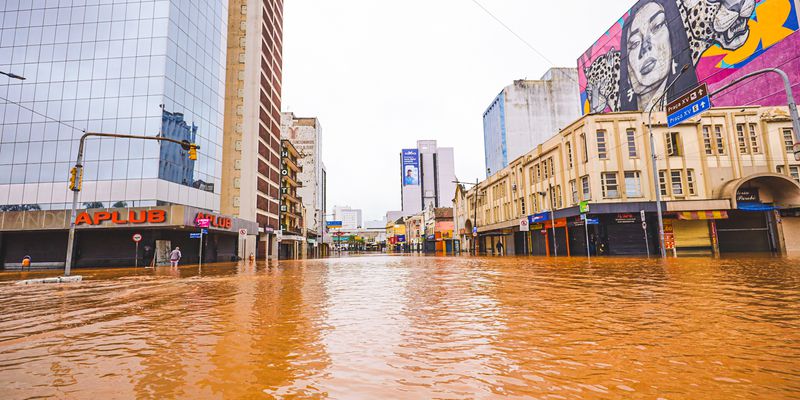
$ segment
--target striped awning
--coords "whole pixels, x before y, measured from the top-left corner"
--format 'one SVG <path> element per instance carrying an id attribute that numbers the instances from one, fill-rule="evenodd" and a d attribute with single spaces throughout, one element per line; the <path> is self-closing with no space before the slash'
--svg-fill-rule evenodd
<path id="1" fill-rule="evenodd" d="M 728 217 L 727 211 L 689 211 L 685 212 L 681 212 L 677 213 L 678 220 L 702 220 L 723 219 L 727 219 Z"/>

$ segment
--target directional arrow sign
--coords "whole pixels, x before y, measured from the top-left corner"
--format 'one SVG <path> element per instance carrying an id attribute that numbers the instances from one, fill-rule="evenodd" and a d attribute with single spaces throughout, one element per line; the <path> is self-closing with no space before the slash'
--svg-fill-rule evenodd
<path id="1" fill-rule="evenodd" d="M 667 118 L 668 126 L 672 127 L 684 121 L 709 109 L 711 104 L 706 84 L 704 83 L 689 91 L 675 100 L 669 103 L 667 107 Z"/>

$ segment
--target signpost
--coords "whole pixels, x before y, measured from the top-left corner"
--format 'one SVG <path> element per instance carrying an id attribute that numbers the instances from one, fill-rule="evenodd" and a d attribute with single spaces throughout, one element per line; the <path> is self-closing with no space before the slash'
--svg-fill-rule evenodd
<path id="1" fill-rule="evenodd" d="M 246 255 L 246 237 L 248 232 L 246 228 L 242 228 L 238 230 L 239 236 L 240 245 L 239 248 L 241 249 L 240 253 L 240 257 L 241 259 L 245 259 Z"/>
<path id="2" fill-rule="evenodd" d="M 667 117 L 668 127 L 672 127 L 684 121 L 709 109 L 711 104 L 707 87 L 705 83 L 702 84 L 690 90 L 678 98 L 667 105 Z"/>
<path id="3" fill-rule="evenodd" d="M 137 233 L 132 236 L 132 239 L 135 243 L 135 267 L 139 268 L 138 267 L 138 253 L 139 243 L 142 239 L 142 235 Z"/>
<path id="4" fill-rule="evenodd" d="M 529 230 L 529 225 L 527 217 L 519 220 L 519 228 L 520 232 L 528 232 Z"/>
<path id="5" fill-rule="evenodd" d="M 650 256 L 649 241 L 647 233 L 647 231 L 646 214 L 644 210 L 640 210 L 640 215 L 642 222 L 642 229 L 643 229 L 648 259 Z"/>

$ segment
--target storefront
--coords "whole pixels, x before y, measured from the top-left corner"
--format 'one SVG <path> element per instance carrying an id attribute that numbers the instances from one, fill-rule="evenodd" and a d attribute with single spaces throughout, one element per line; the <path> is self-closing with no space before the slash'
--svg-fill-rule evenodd
<path id="1" fill-rule="evenodd" d="M 149 265 L 153 264 L 168 265 L 168 253 L 176 247 L 181 247 L 182 263 L 196 263 L 199 259 L 201 239 L 203 246 L 203 262 L 231 261 L 237 257 L 239 242 L 239 229 L 245 229 L 249 232 L 257 232 L 256 223 L 183 206 L 174 206 L 106 209 L 91 209 L 79 210 L 76 220 L 76 232 L 73 258 L 75 267 Z M 0 261 L 3 267 L 17 267 L 25 255 L 31 256 L 33 267 L 59 268 L 64 266 L 70 215 L 69 210 L 4 212 L 0 216 Z M 194 237 L 201 231 L 195 226 L 198 219 L 208 220 L 208 226 L 201 238 Z"/>
<path id="2" fill-rule="evenodd" d="M 641 213 L 622 212 L 622 213 L 605 214 L 598 216 L 600 224 L 600 241 L 597 245 L 597 250 L 598 254 L 614 255 L 640 255 L 647 254 L 649 244 L 651 254 L 655 249 L 655 244 L 650 231 L 646 228 L 646 224 L 642 224 Z"/>

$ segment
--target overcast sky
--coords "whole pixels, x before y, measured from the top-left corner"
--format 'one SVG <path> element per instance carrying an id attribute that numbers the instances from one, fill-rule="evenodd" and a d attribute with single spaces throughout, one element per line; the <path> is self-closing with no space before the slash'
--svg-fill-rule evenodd
<path id="1" fill-rule="evenodd" d="M 381 219 L 387 211 L 401 209 L 399 153 L 401 148 L 414 148 L 418 139 L 436 139 L 440 147 L 455 147 L 456 176 L 461 180 L 473 181 L 484 176 L 482 113 L 502 88 L 518 78 L 538 79 L 552 66 L 575 67 L 577 58 L 633 4 L 635 0 L 477 0 L 554 63 L 550 64 L 515 37 L 470 0 L 407 0 L 403 1 L 363 0 L 286 0 L 284 22 L 283 110 L 305 117 L 318 116 L 323 129 L 323 160 L 327 168 L 329 211 L 337 204 L 363 209 L 364 220 Z"/>

